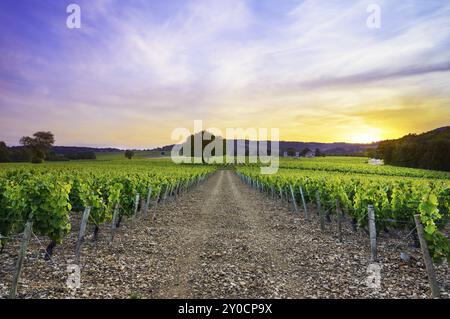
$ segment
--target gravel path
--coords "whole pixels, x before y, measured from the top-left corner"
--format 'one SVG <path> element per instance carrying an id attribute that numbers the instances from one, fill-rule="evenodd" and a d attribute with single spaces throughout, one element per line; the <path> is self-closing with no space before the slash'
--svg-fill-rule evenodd
<path id="1" fill-rule="evenodd" d="M 406 245 L 401 239 L 385 238 L 381 235 L 379 239 L 379 251 L 381 270 L 381 288 L 374 289 L 366 287 L 367 268 L 370 263 L 368 236 L 346 230 L 343 243 L 339 243 L 336 237 L 336 225 L 328 222 L 326 232 L 320 232 L 317 220 L 306 222 L 301 214 L 295 215 L 287 204 L 274 201 L 244 185 L 232 171 L 221 170 L 191 191 L 156 208 L 156 219 L 147 221 L 142 220 L 126 221 L 119 229 L 113 246 L 107 244 L 108 228 L 103 227 L 99 241 L 93 242 L 87 238 L 82 250 L 81 288 L 73 292 L 66 287 L 66 268 L 73 258 L 76 235 L 74 230 L 62 246 L 56 248 L 53 262 L 42 261 L 43 246 L 36 239 L 31 243 L 19 289 L 19 297 L 24 298 L 428 298 L 428 286 L 426 273 L 418 250 L 407 246 L 413 260 L 407 264 L 400 261 L 398 248 Z M 11 280 L 19 242 L 15 242 L 8 246 L 5 253 L 0 256 L 0 297 L 6 297 Z M 447 299 L 450 288 L 448 263 L 437 268 L 439 281 L 443 289 L 443 297 Z M 78 220 L 74 220 L 73 229 L 78 230 Z M 89 227 L 88 234 L 93 232 Z"/>

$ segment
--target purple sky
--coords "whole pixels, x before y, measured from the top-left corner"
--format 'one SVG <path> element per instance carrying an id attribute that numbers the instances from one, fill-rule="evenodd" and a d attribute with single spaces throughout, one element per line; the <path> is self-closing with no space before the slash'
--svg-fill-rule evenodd
<path id="1" fill-rule="evenodd" d="M 416 0 L 396 1 L 298 1 L 290 0 L 272 1 L 250 0 L 194 1 L 100 0 L 96 1 L 28 0 L 1 0 L 0 5 L 0 139 L 10 145 L 17 144 L 21 136 L 29 135 L 38 130 L 52 130 L 59 145 L 111 146 L 144 148 L 171 143 L 171 131 L 178 127 L 192 128 L 194 119 L 204 120 L 206 127 L 278 127 L 284 140 L 369 142 L 377 139 L 398 137 L 411 132 L 420 132 L 450 124 L 450 1 Z M 365 10 L 371 2 L 381 5 L 381 29 L 368 29 L 365 23 L 369 15 Z M 68 29 L 66 8 L 71 2 L 81 6 L 81 29 Z"/>

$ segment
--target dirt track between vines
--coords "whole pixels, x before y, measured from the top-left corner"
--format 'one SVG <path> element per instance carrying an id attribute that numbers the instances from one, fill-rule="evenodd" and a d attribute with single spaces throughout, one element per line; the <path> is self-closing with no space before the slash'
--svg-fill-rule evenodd
<path id="1" fill-rule="evenodd" d="M 382 281 L 380 290 L 366 287 L 367 267 L 370 263 L 369 243 L 366 237 L 346 230 L 343 244 L 336 239 L 336 224 L 327 224 L 327 231 L 321 232 L 316 220 L 306 222 L 301 214 L 295 215 L 287 204 L 275 201 L 249 188 L 231 171 L 219 171 L 195 189 L 151 210 L 150 215 L 155 212 L 156 219 L 127 221 L 120 227 L 113 246 L 108 245 L 108 228 L 103 226 L 99 242 L 92 242 L 88 237 L 82 249 L 81 262 L 81 288 L 74 292 L 66 287 L 66 267 L 72 260 L 77 231 L 72 232 L 63 245 L 56 248 L 52 263 L 41 260 L 43 245 L 36 240 L 31 243 L 19 289 L 19 298 L 428 298 L 428 286 L 426 273 L 418 251 L 412 249 L 413 263 L 403 264 L 398 257 L 399 250 L 393 248 L 401 241 L 379 239 L 379 251 Z M 0 297 L 6 297 L 12 277 L 18 242 L 9 246 L 5 254 L 0 256 Z M 444 290 L 443 297 L 448 298 L 450 272 L 447 264 L 438 268 L 438 278 Z M 73 229 L 78 230 L 78 221 L 74 221 Z M 88 234 L 93 232 L 89 227 Z"/>

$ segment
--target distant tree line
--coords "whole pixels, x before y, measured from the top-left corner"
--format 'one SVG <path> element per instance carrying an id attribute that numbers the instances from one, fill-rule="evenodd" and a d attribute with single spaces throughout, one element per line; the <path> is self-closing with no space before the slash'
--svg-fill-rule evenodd
<path id="1" fill-rule="evenodd" d="M 309 153 L 313 153 L 315 157 L 324 157 L 327 155 L 318 148 L 317 147 L 314 151 L 309 148 L 305 148 L 303 149 L 299 152 L 298 151 L 294 148 L 288 148 L 286 151 L 288 156 L 293 157 L 295 156 L 297 152 L 299 153 L 299 155 L 300 157 L 304 157 Z"/>
<path id="2" fill-rule="evenodd" d="M 49 161 L 59 161 L 80 160 L 95 160 L 96 156 L 95 152 L 91 151 L 62 154 L 58 154 L 52 151 L 47 155 L 46 160 Z"/>
<path id="3" fill-rule="evenodd" d="M 80 160 L 91 160 L 96 159 L 95 153 L 90 151 L 84 152 L 78 152 L 63 154 L 57 154 L 52 148 L 55 140 L 54 135 L 50 132 L 41 132 L 43 131 L 34 133 L 32 137 L 25 136 L 20 139 L 20 144 L 23 146 L 8 147 L 4 142 L 0 141 L 0 162 L 24 162 L 41 163 L 45 161 L 57 161 Z"/>
<path id="4" fill-rule="evenodd" d="M 414 134 L 410 134 L 399 139 L 395 140 L 388 140 L 380 142 L 377 149 L 368 150 L 367 154 L 369 157 L 380 158 L 384 160 L 385 164 L 408 167 L 447 171 L 450 171 L 450 127 L 444 127 L 429 132 L 418 135 Z"/>

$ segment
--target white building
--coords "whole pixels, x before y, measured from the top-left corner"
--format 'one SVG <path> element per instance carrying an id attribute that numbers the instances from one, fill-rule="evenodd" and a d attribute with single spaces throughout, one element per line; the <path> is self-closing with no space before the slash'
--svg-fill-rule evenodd
<path id="1" fill-rule="evenodd" d="M 368 164 L 373 165 L 384 165 L 384 161 L 382 159 L 378 159 L 372 158 L 373 159 L 369 159 Z"/>

